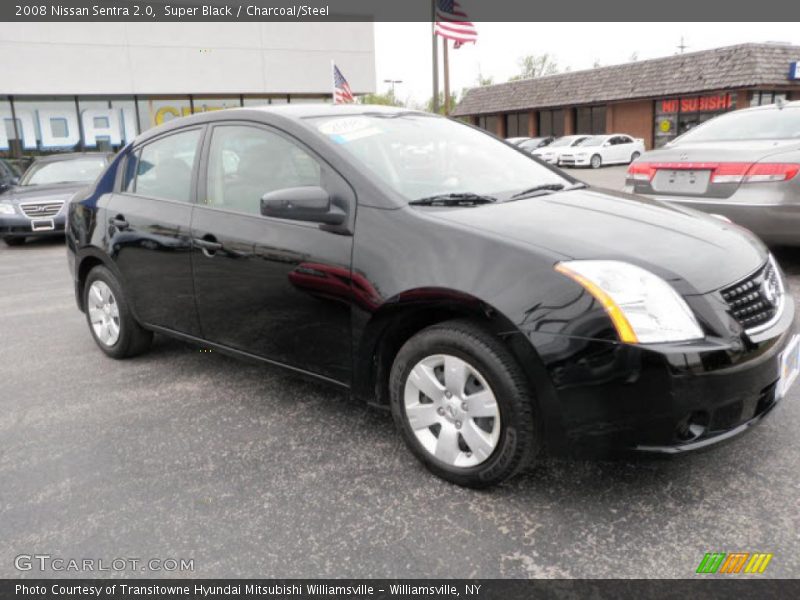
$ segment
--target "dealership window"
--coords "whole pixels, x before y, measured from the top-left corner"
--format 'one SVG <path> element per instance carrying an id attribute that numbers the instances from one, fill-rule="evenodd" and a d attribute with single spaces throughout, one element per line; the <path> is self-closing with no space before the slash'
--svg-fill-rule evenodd
<path id="1" fill-rule="evenodd" d="M 21 154 L 20 149 L 20 141 L 16 133 L 17 127 L 13 119 L 13 115 L 11 103 L 7 100 L 0 100 L 0 157 L 7 158 L 11 156 L 17 156 Z"/>
<path id="2" fill-rule="evenodd" d="M 295 104 L 314 104 L 331 103 L 333 97 L 329 96 L 301 96 L 291 95 L 289 98 L 289 102 Z"/>
<path id="3" fill-rule="evenodd" d="M 585 107 L 580 107 L 576 109 L 576 134 L 589 134 L 598 135 L 606 133 L 606 108 L 604 104 L 599 106 Z"/>
<path id="4" fill-rule="evenodd" d="M 477 126 L 481 128 L 494 134 L 497 134 L 497 129 L 499 117 L 496 115 L 482 115 L 477 118 Z"/>
<path id="5" fill-rule="evenodd" d="M 206 98 L 200 97 L 192 97 L 192 105 L 194 113 L 200 113 L 226 109 L 231 108 L 237 108 L 242 106 L 241 99 L 237 96 L 235 97 Z"/>
<path id="6" fill-rule="evenodd" d="M 81 150 L 81 127 L 76 105 L 75 97 L 45 97 L 27 98 L 14 98 L 14 111 L 16 115 L 17 127 L 22 153 L 32 155 Z"/>
<path id="7" fill-rule="evenodd" d="M 138 132 L 135 102 L 133 98 L 114 98 L 116 99 L 79 96 L 78 101 L 78 106 L 84 149 L 92 151 L 117 151 L 126 143 L 132 141 Z"/>
<path id="8" fill-rule="evenodd" d="M 144 130 L 157 126 L 170 121 L 170 120 L 191 114 L 191 103 L 188 96 L 166 97 L 148 97 L 138 96 L 138 109 L 140 128 Z"/>
<path id="9" fill-rule="evenodd" d="M 730 93 L 716 93 L 700 96 L 692 96 L 672 98 L 657 100 L 655 104 L 654 143 L 655 147 L 660 147 L 696 126 L 720 114 L 735 109 L 735 95 Z"/>
<path id="10" fill-rule="evenodd" d="M 528 112 L 516 112 L 514 113 L 509 113 L 505 115 L 506 129 L 506 137 L 528 137 Z"/>
<path id="11" fill-rule="evenodd" d="M 562 108 L 557 110 L 545 110 L 539 111 L 538 116 L 539 124 L 538 131 L 540 136 L 546 137 L 551 136 L 559 137 L 564 135 L 564 119 L 565 113 Z"/>
<path id="12" fill-rule="evenodd" d="M 757 91 L 752 93 L 750 106 L 759 106 L 773 104 L 780 101 L 788 101 L 788 95 L 786 92 L 764 91 Z"/>
<path id="13" fill-rule="evenodd" d="M 253 107 L 274 104 L 286 104 L 288 101 L 288 95 L 282 95 L 280 96 L 244 96 L 243 101 L 243 106 L 248 107 Z"/>

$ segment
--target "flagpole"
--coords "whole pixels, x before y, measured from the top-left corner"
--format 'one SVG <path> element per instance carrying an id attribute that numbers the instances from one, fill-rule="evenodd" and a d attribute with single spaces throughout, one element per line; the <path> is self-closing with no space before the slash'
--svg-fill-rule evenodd
<path id="1" fill-rule="evenodd" d="M 438 77 L 438 51 L 437 36 L 435 31 L 436 11 L 435 5 L 436 0 L 432 0 L 431 4 L 432 12 L 432 66 L 433 86 L 432 107 L 434 113 L 438 113 L 439 109 L 438 88 L 439 88 Z"/>
<path id="2" fill-rule="evenodd" d="M 444 115 L 448 117 L 450 110 L 450 93 L 449 70 L 449 63 L 448 50 L 449 40 L 445 37 L 443 40 L 443 54 L 444 88 Z"/>
<path id="3" fill-rule="evenodd" d="M 331 59 L 331 66 L 332 88 L 332 104 L 335 105 L 336 103 L 336 94 L 335 89 L 336 91 L 335 70 L 335 63 L 333 59 Z"/>

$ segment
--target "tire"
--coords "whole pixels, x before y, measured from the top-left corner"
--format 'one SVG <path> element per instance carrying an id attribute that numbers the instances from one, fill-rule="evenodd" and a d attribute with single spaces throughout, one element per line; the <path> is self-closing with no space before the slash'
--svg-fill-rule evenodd
<path id="1" fill-rule="evenodd" d="M 87 323 L 93 338 L 103 352 L 114 359 L 121 359 L 135 356 L 149 349 L 153 336 L 152 332 L 143 329 L 133 317 L 119 281 L 109 269 L 103 266 L 97 266 L 91 270 L 87 277 L 83 291 L 83 299 Z M 103 324 L 107 335 L 103 334 Z"/>
<path id="2" fill-rule="evenodd" d="M 455 484 L 475 488 L 489 487 L 510 478 L 528 465 L 538 452 L 542 441 L 536 426 L 534 398 L 522 369 L 507 348 L 494 336 L 470 321 L 452 320 L 426 328 L 407 341 L 396 355 L 390 376 L 390 399 L 393 418 L 410 450 L 432 473 Z M 465 364 L 466 377 L 445 379 L 444 366 L 456 373 L 458 364 Z M 419 379 L 419 373 L 426 373 L 431 379 Z M 423 386 L 431 396 L 421 391 Z"/>
<path id="3" fill-rule="evenodd" d="M 592 156 L 590 160 L 590 164 L 591 168 L 596 169 L 600 168 L 602 165 L 602 157 L 598 154 L 596 154 Z"/>
<path id="4" fill-rule="evenodd" d="M 23 237 L 5 237 L 4 239 L 5 243 L 9 246 L 19 246 L 24 244 L 27 238 Z"/>
<path id="5" fill-rule="evenodd" d="M 642 154 L 637 151 L 633 153 L 631 157 L 631 163 L 635 162 L 641 155 Z"/>

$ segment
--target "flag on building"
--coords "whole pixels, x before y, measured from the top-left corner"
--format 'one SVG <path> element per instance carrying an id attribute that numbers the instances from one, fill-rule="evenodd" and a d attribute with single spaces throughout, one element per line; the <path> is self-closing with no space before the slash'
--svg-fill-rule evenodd
<path id="1" fill-rule="evenodd" d="M 337 66 L 332 63 L 333 71 L 333 82 L 334 86 L 333 99 L 333 104 L 355 103 L 355 98 L 347 81 Z"/>
<path id="2" fill-rule="evenodd" d="M 471 42 L 475 44 L 477 37 L 477 31 L 473 23 L 467 20 L 467 15 L 456 0 L 436 0 L 434 31 L 437 35 L 454 41 L 454 48 L 458 48 L 465 43 Z"/>

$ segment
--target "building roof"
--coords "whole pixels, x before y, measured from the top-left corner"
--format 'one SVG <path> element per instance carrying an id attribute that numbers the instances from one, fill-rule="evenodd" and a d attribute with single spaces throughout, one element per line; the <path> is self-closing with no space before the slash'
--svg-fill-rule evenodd
<path id="1" fill-rule="evenodd" d="M 750 43 L 714 49 L 560 74 L 469 89 L 454 111 L 454 116 L 485 114 L 541 108 L 666 96 L 754 86 L 797 84 L 788 79 L 790 63 L 800 59 L 800 46 L 769 43 L 759 44 Z"/>

